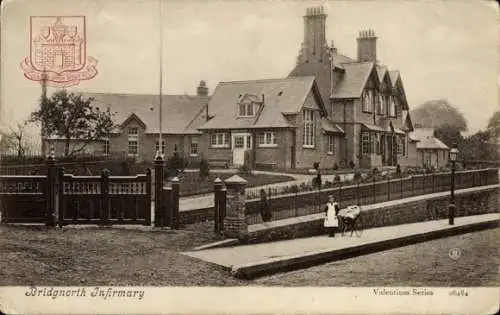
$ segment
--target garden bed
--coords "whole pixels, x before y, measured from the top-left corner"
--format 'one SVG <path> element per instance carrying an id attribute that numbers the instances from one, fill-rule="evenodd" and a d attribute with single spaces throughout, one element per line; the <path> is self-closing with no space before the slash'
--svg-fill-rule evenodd
<path id="1" fill-rule="evenodd" d="M 202 180 L 198 173 L 179 173 L 180 187 L 180 196 L 188 196 L 209 193 L 213 192 L 214 180 L 218 177 L 224 181 L 235 174 L 229 173 L 221 173 L 211 172 L 207 178 Z M 294 181 L 294 178 L 290 176 L 284 175 L 258 174 L 246 175 L 237 174 L 248 181 L 246 186 L 247 188 L 259 186 L 290 181 Z"/>

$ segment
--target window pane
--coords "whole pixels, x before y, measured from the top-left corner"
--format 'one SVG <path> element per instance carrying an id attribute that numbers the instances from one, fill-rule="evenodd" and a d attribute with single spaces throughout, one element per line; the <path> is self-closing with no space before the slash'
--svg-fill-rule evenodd
<path id="1" fill-rule="evenodd" d="M 266 138 L 265 142 L 266 144 L 270 144 L 272 143 L 271 134 L 272 133 L 266 133 Z"/>
<path id="2" fill-rule="evenodd" d="M 217 143 L 217 136 L 216 134 L 212 134 L 211 137 L 211 143 L 212 145 L 216 145 Z"/>
<path id="3" fill-rule="evenodd" d="M 276 133 L 272 133 L 273 144 L 277 144 Z"/>
<path id="4" fill-rule="evenodd" d="M 242 136 L 237 136 L 234 138 L 235 144 L 234 143 L 235 147 L 236 148 L 244 148 L 244 137 Z"/>
<path id="5" fill-rule="evenodd" d="M 222 145 L 223 143 L 223 135 L 224 134 L 221 133 L 217 134 L 217 143 L 218 145 Z"/>
<path id="6" fill-rule="evenodd" d="M 244 116 L 245 114 L 245 104 L 240 104 L 239 107 L 239 116 Z"/>
<path id="7" fill-rule="evenodd" d="M 247 116 L 253 116 L 253 104 L 247 104 Z"/>

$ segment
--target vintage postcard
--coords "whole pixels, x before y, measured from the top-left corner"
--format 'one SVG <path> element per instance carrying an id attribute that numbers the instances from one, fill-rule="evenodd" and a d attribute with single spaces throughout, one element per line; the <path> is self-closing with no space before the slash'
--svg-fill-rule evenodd
<path id="1" fill-rule="evenodd" d="M 1 4 L 0 106 L 0 312 L 7 314 L 156 314 L 263 313 L 354 314 L 369 313 L 454 314 L 490 314 L 499 310 L 500 109 L 498 95 L 498 5 L 493 1 L 344 1 L 94 0 L 8 0 Z"/>

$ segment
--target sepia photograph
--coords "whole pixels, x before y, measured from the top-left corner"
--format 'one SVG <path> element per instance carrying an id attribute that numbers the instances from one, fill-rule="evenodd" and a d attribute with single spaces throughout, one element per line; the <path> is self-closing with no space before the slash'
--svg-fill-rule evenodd
<path id="1" fill-rule="evenodd" d="M 0 313 L 243 313 L 495 313 L 499 306 L 500 114 L 498 75 L 498 5 L 493 1 L 401 1 L 393 0 L 353 1 L 133 0 L 5 0 L 1 2 L 0 81 Z"/>

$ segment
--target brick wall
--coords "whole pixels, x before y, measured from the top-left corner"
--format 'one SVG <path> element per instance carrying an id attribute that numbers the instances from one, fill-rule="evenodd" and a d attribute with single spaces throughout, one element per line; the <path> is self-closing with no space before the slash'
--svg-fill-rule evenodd
<path id="1" fill-rule="evenodd" d="M 375 205 L 365 208 L 361 215 L 364 229 L 387 226 L 405 224 L 447 218 L 449 198 L 447 196 L 427 199 L 425 198 L 411 202 L 403 202 L 388 206 L 379 206 Z M 287 225 L 273 226 L 269 223 L 269 227 L 254 229 L 250 231 L 249 238 L 249 243 L 256 243 L 306 237 L 325 234 L 323 226 L 323 218 L 321 214 L 311 215 L 306 218 L 293 218 Z M 500 188 L 494 188 L 468 193 L 461 193 L 456 195 L 456 202 L 457 208 L 455 214 L 457 217 L 499 212 L 500 207 Z"/>

